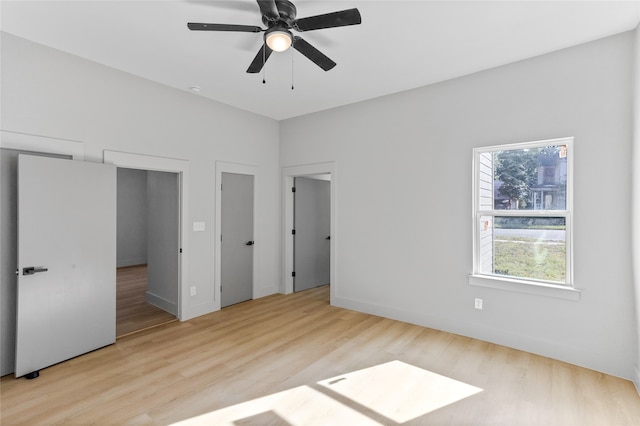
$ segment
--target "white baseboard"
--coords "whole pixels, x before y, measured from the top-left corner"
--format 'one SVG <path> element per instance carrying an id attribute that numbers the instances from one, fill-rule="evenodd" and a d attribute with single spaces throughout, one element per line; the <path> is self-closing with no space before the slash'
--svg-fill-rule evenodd
<path id="1" fill-rule="evenodd" d="M 182 312 L 181 316 L 180 321 L 185 321 L 210 313 L 218 310 L 221 308 L 217 308 L 213 302 L 207 302 L 199 305 L 194 305 L 188 306 L 188 310 Z"/>
<path id="2" fill-rule="evenodd" d="M 442 318 L 422 312 L 418 312 L 370 303 L 338 296 L 334 296 L 331 300 L 331 305 L 361 312 L 460 335 L 504 346 L 569 363 L 629 380 L 629 368 L 620 368 L 621 363 L 612 362 L 602 363 L 602 353 L 584 350 L 576 351 L 574 347 L 558 342 L 551 342 L 543 339 L 471 323 Z M 640 391 L 640 374 L 636 368 L 633 382 Z"/>
<path id="3" fill-rule="evenodd" d="M 139 257 L 135 258 L 117 259 L 117 268 L 129 266 L 134 266 L 147 264 L 147 258 L 145 257 Z"/>
<path id="4" fill-rule="evenodd" d="M 635 367 L 634 373 L 633 382 L 638 393 L 640 396 L 640 367 L 638 366 Z"/>
<path id="5" fill-rule="evenodd" d="M 166 299 L 154 294 L 147 291 L 146 294 L 146 302 L 151 304 L 172 314 L 177 316 L 177 306 L 175 302 L 172 302 Z"/>

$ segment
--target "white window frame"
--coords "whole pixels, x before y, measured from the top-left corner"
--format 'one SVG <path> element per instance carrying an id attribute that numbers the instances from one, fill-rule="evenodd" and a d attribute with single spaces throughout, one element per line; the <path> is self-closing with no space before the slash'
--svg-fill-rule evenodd
<path id="1" fill-rule="evenodd" d="M 470 285 L 560 298 L 570 300 L 580 300 L 580 291 L 574 287 L 573 276 L 573 160 L 574 155 L 573 144 L 573 136 L 555 139 L 479 147 L 473 149 L 473 201 L 472 217 L 473 223 L 473 271 L 469 278 Z M 480 210 L 480 155 L 489 152 L 513 150 L 551 146 L 566 145 L 567 152 L 566 210 L 496 210 L 493 204 L 491 210 Z M 549 217 L 564 217 L 566 222 L 565 237 L 566 263 L 566 279 L 564 284 L 541 280 L 525 278 L 518 278 L 494 274 L 480 273 L 480 216 Z"/>

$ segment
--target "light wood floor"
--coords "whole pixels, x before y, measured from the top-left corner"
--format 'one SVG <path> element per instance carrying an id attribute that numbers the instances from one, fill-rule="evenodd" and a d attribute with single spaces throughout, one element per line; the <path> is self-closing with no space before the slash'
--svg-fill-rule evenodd
<path id="1" fill-rule="evenodd" d="M 120 425 L 125 424 L 218 424 L 347 425 L 383 424 L 444 425 L 452 424 L 529 425 L 638 425 L 640 421 L 640 399 L 631 382 L 554 360 L 465 337 L 329 306 L 327 286 L 289 295 L 275 295 L 239 304 L 183 323 L 176 322 L 126 337 L 110 346 L 43 370 L 39 378 L 29 381 L 8 376 L 1 379 L 1 425 L 76 424 Z"/>
<path id="2" fill-rule="evenodd" d="M 116 336 L 120 338 L 135 332 L 176 320 L 175 316 L 161 309 L 146 302 L 145 298 L 145 294 L 147 286 L 147 265 L 138 265 L 136 266 L 123 267 L 117 269 L 116 305 Z"/>

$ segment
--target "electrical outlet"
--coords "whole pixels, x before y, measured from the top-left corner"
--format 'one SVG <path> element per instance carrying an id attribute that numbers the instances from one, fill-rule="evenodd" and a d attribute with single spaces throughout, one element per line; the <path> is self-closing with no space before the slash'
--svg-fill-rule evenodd
<path id="1" fill-rule="evenodd" d="M 483 300 L 478 298 L 476 298 L 475 301 L 475 309 L 482 310 L 483 308 Z"/>
<path id="2" fill-rule="evenodd" d="M 191 286 L 190 289 L 190 294 L 191 296 L 195 296 L 197 292 L 196 290 L 196 286 Z"/>

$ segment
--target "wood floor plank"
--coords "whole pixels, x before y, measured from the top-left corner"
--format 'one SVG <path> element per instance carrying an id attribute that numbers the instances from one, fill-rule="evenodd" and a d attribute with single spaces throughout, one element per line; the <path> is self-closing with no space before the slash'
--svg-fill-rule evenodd
<path id="1" fill-rule="evenodd" d="M 268 424 L 295 425 L 330 424 L 557 425 L 637 425 L 640 418 L 640 398 L 631 382 L 525 352 L 457 335 L 329 306 L 327 286 L 292 295 L 275 295 L 239 304 L 183 323 L 175 322 L 122 338 L 113 345 L 44 369 L 37 380 L 16 379 L 7 375 L 0 380 L 0 420 L 3 425 L 168 424 L 201 420 L 203 424 Z M 422 409 L 442 395 L 428 393 L 416 377 L 373 379 L 359 395 L 345 395 L 319 383 L 332 378 L 345 385 L 356 378 L 398 363 L 433 377 L 472 392 L 426 412 Z M 404 409 L 419 413 L 405 422 L 401 414 Z M 361 401 L 365 396 L 376 402 L 366 404 Z"/>
<path id="2" fill-rule="evenodd" d="M 135 265 L 131 266 L 118 268 L 116 274 L 116 336 L 120 338 L 158 325 L 177 320 L 175 316 L 157 307 L 146 302 L 145 294 L 147 289 L 147 265 Z"/>

